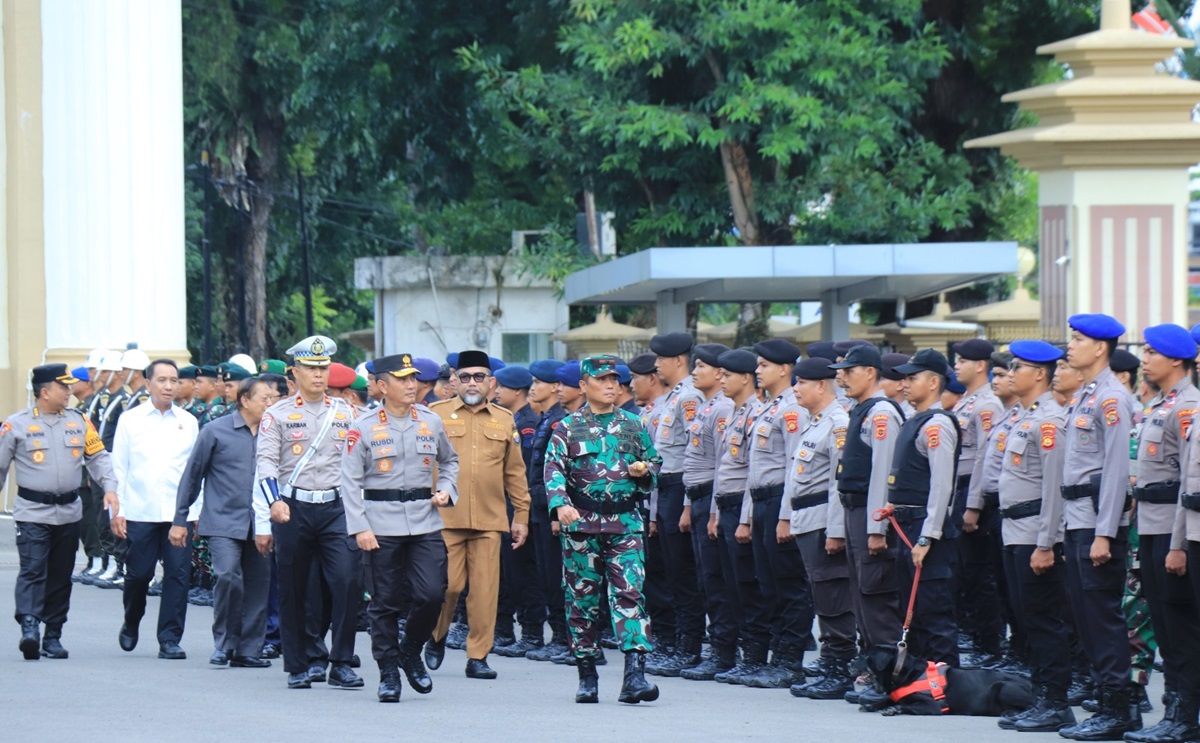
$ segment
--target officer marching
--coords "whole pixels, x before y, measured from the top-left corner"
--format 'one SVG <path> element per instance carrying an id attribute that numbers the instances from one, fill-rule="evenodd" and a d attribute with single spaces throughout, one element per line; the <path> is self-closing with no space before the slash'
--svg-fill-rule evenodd
<path id="1" fill-rule="evenodd" d="M 66 623 L 72 586 L 71 575 L 80 534 L 82 507 L 78 497 L 83 468 L 104 489 L 103 506 L 112 517 L 119 513 L 116 479 L 107 453 L 95 428 L 83 412 L 68 408 L 71 385 L 79 381 L 68 372 L 65 364 L 52 364 L 33 367 L 31 378 L 35 404 L 9 417 L 0 427 L 0 482 L 4 481 L 14 463 L 17 492 L 13 513 L 20 566 L 15 587 L 15 617 L 22 630 L 19 648 L 26 660 L 35 660 L 42 656 L 61 660 L 69 656 L 61 643 L 62 625 Z M 39 643 L 39 626 L 45 623 L 45 634 Z"/>
<path id="2" fill-rule="evenodd" d="M 371 364 L 384 396 L 382 407 L 358 418 L 348 431 L 341 472 L 347 531 L 366 555 L 366 568 L 372 599 L 369 607 L 372 653 L 380 668 L 379 702 L 398 702 L 401 694 L 399 671 L 402 667 L 412 687 L 421 694 L 432 692 L 432 682 L 421 659 L 422 640 L 431 634 L 439 616 L 447 585 L 447 554 L 441 531 L 443 524 L 438 508 L 453 505 L 457 500 L 458 455 L 446 435 L 441 418 L 417 401 L 417 370 L 409 353 L 375 359 Z M 407 586 L 411 595 L 403 646 L 399 641 L 397 630 Z"/>

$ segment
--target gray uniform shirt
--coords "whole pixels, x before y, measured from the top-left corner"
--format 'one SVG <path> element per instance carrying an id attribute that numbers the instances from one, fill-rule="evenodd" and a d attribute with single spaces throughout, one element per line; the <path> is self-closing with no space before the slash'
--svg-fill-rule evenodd
<path id="1" fill-rule="evenodd" d="M 175 526 L 185 526 L 192 506 L 199 496 L 203 486 L 204 502 L 196 532 L 203 536 L 216 536 L 242 540 L 253 539 L 254 516 L 253 505 L 255 463 L 257 436 L 253 434 L 239 411 L 216 420 L 200 429 L 177 489 Z"/>
<path id="2" fill-rule="evenodd" d="M 649 405 L 642 409 L 639 415 L 645 426 L 651 441 L 655 440 L 667 394 L 663 393 Z M 657 487 L 651 491 L 649 501 L 649 517 L 650 522 L 656 521 L 658 492 Z"/>
<path id="3" fill-rule="evenodd" d="M 1184 431 L 1190 427 L 1193 416 L 1200 407 L 1200 392 L 1186 376 L 1170 390 L 1151 401 L 1145 413 L 1138 438 L 1137 461 L 1137 488 L 1161 483 L 1182 482 Z M 1137 509 L 1138 534 L 1159 535 L 1172 533 L 1176 515 L 1176 503 L 1160 503 L 1138 502 Z"/>
<path id="4" fill-rule="evenodd" d="M 686 486 L 694 486 L 714 481 L 719 457 L 719 438 L 728 425 L 728 421 L 733 412 L 733 403 L 720 391 L 701 403 L 695 417 L 688 429 L 689 438 L 685 452 L 683 481 Z"/>
<path id="5" fill-rule="evenodd" d="M 751 489 L 785 484 L 792 454 L 800 444 L 800 430 L 808 423 L 809 414 L 796 401 L 794 392 L 790 386 L 779 395 L 761 406 L 753 422 L 753 428 L 749 435 L 750 459 L 746 490 L 743 501 L 744 523 L 748 523 L 752 507 Z"/>
<path id="6" fill-rule="evenodd" d="M 761 404 L 756 397 L 751 396 L 733 412 L 723 434 L 720 439 L 719 452 L 719 461 L 714 482 L 714 501 L 711 512 L 717 512 L 715 500 L 717 495 L 738 493 L 744 497 L 747 487 L 750 454 L 748 440 L 751 435 L 754 420 Z M 739 518 L 739 523 L 748 523 L 749 513 L 743 504 Z"/>
<path id="7" fill-rule="evenodd" d="M 1129 484 L 1129 450 L 1133 408 L 1132 396 L 1109 369 L 1105 368 L 1098 376 L 1079 391 L 1075 401 L 1068 411 L 1066 420 L 1067 436 L 1063 478 L 1063 485 L 1087 485 L 1096 476 L 1100 480 L 1099 509 L 1094 508 L 1092 498 L 1086 497 L 1068 501 L 1064 507 L 1066 529 L 1095 529 L 1095 536 L 1114 537 L 1119 527 L 1128 525 L 1128 516 L 1124 504 Z"/>
<path id="8" fill-rule="evenodd" d="M 85 465 L 91 478 L 100 484 L 105 492 L 116 492 L 117 483 L 109 455 L 90 421 L 79 410 L 67 409 L 56 415 L 43 415 L 36 405 L 11 415 L 0 427 L 0 483 L 5 480 L 11 467 L 15 464 L 15 478 L 17 486 L 40 492 L 60 495 L 78 491 L 82 478 L 82 472 Z M 67 505 L 46 505 L 16 496 L 12 515 L 16 521 L 62 526 L 82 519 L 82 502 L 77 498 Z"/>
<path id="9" fill-rule="evenodd" d="M 981 451 L 975 459 L 966 501 L 966 508 L 980 511 L 984 509 L 984 493 L 999 493 L 999 482 L 1004 456 L 1013 427 L 1023 410 L 1018 404 L 1003 412 L 998 424 L 994 425 Z"/>
<path id="10" fill-rule="evenodd" d="M 663 461 L 661 473 L 682 473 L 684 469 L 685 452 L 689 439 L 688 429 L 695 419 L 703 397 L 694 387 L 690 374 L 674 386 L 667 394 L 658 413 L 658 421 L 653 440 L 655 448 L 662 457 Z"/>
<path id="11" fill-rule="evenodd" d="M 845 538 L 844 510 L 837 494 L 836 469 L 845 440 L 849 417 L 841 403 L 836 399 L 810 419 L 800 433 L 800 444 L 794 452 L 780 509 L 779 519 L 789 521 L 791 534 L 803 534 L 825 528 L 827 538 Z M 790 500 L 794 496 L 815 495 L 822 492 L 826 494 L 825 503 L 792 511 Z"/>
<path id="12" fill-rule="evenodd" d="M 888 500 L 888 480 L 891 472 L 897 435 L 903 423 L 895 407 L 887 399 L 882 390 L 878 390 L 868 399 L 875 399 L 858 432 L 849 431 L 847 435 L 858 435 L 861 441 L 872 448 L 872 468 L 868 491 L 867 510 L 868 516 L 885 507 Z M 867 518 L 867 534 L 885 535 L 888 529 L 888 522 Z"/>
<path id="13" fill-rule="evenodd" d="M 1041 514 L 1019 519 L 1004 518 L 1002 522 L 1002 537 L 1004 545 L 1034 545 L 1042 549 L 1050 549 L 1063 538 L 1062 524 L 1063 502 L 1061 491 L 1066 411 L 1054 401 L 1053 393 L 1048 391 L 1027 409 L 1018 407 L 1016 419 L 1009 426 L 1011 433 L 1000 456 L 1002 468 L 998 483 L 1001 509 L 1023 502 L 1041 500 Z"/>
<path id="14" fill-rule="evenodd" d="M 919 536 L 940 539 L 951 504 L 955 487 L 955 454 L 958 434 L 943 416 L 935 415 L 922 424 L 915 442 L 917 453 L 928 460 L 930 471 L 930 490 L 926 508 L 928 512 Z M 934 402 L 929 409 L 941 409 L 941 402 Z"/>
<path id="15" fill-rule="evenodd" d="M 341 481 L 341 458 L 353 415 L 352 409 L 341 400 L 327 397 L 315 403 L 307 403 L 300 394 L 279 401 L 269 408 L 260 422 L 257 455 L 258 475 L 260 479 L 275 478 L 279 481 L 281 495 L 286 495 L 285 486 L 300 460 L 314 443 L 328 416 L 333 416 L 329 429 L 294 484 L 296 488 L 307 490 L 328 490 L 338 487 Z"/>
<path id="16" fill-rule="evenodd" d="M 966 396 L 955 406 L 954 411 L 962 431 L 962 443 L 958 469 L 959 475 L 971 475 L 976 461 L 992 429 L 1001 417 L 1003 410 L 1001 403 L 992 390 L 990 384 L 984 384 L 978 390 Z"/>
<path id="17" fill-rule="evenodd" d="M 1200 494 L 1200 438 L 1195 429 L 1195 422 L 1194 418 L 1184 426 L 1183 437 L 1185 441 L 1184 450 L 1181 494 Z M 1187 541 L 1200 542 L 1200 511 L 1184 508 L 1181 501 L 1176 508 L 1174 525 L 1169 547 L 1174 550 L 1187 549 Z"/>
<path id="18" fill-rule="evenodd" d="M 442 418 L 427 408 L 414 405 L 407 416 L 389 415 L 383 407 L 367 413 L 352 423 L 341 465 L 341 485 L 344 501 L 348 534 L 353 535 L 369 530 L 380 536 L 407 536 L 431 533 L 443 529 L 442 518 L 430 498 L 407 502 L 369 501 L 364 499 L 363 490 L 401 490 L 444 491 L 451 495 L 451 506 L 458 502 L 459 457 L 446 435 Z"/>

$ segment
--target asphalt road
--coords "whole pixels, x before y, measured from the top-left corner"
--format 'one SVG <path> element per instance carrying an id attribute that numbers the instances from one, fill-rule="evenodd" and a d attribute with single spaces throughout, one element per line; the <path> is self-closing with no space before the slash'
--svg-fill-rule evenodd
<path id="1" fill-rule="evenodd" d="M 358 635 L 357 652 L 364 660 L 365 688 L 345 691 L 317 683 L 311 690 L 288 690 L 279 660 L 269 669 L 256 670 L 213 667 L 206 662 L 211 650 L 211 608 L 190 606 L 183 646 L 190 656 L 184 661 L 158 660 L 152 627 L 158 600 L 151 597 L 139 647 L 132 654 L 121 651 L 116 641 L 122 613 L 120 592 L 76 585 L 63 640 L 71 655 L 66 661 L 24 661 L 16 647 L 20 632 L 15 622 L 0 634 L 0 740 L 62 741 L 79 737 L 89 743 L 151 741 L 331 741 L 396 739 L 458 741 L 606 741 L 636 736 L 707 741 L 775 739 L 887 741 L 893 743 L 1016 741 L 1018 734 L 999 730 L 991 718 L 889 718 L 861 712 L 846 703 L 795 699 L 785 690 L 759 690 L 678 679 L 654 679 L 662 691 L 659 701 L 632 706 L 615 702 L 621 679 L 621 655 L 609 650 L 610 665 L 600 668 L 600 705 L 574 705 L 575 668 L 517 659 L 489 658 L 500 678 L 490 681 L 466 679 L 464 652 L 449 650 L 442 668 L 433 673 L 434 691 L 422 697 L 406 686 L 400 704 L 379 704 L 374 693 L 378 678 L 365 632 Z M 9 608 L 16 572 L 12 520 L 0 518 L 0 594 Z M 1023 740 L 1060 740 L 1058 736 L 1019 736 Z M 1161 693 L 1161 677 L 1150 688 L 1155 701 Z M 1161 709 L 1147 716 L 1147 725 L 1160 719 Z"/>

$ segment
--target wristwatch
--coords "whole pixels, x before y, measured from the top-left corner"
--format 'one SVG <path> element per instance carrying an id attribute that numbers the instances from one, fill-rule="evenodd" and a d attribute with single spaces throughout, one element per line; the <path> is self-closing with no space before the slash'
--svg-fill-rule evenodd
<path id="1" fill-rule="evenodd" d="M 923 536 L 917 540 L 916 545 L 922 547 L 928 547 L 932 545 L 932 540 L 927 537 Z"/>

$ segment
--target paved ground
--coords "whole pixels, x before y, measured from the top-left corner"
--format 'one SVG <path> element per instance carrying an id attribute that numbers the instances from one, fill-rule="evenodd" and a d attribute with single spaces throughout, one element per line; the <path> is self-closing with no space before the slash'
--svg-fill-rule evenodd
<path id="1" fill-rule="evenodd" d="M 575 669 L 496 656 L 488 661 L 500 674 L 496 681 L 476 681 L 464 677 L 465 654 L 449 650 L 444 666 L 433 674 L 435 690 L 426 697 L 406 687 L 399 705 L 381 705 L 374 698 L 378 674 L 370 660 L 367 634 L 359 633 L 357 651 L 364 660 L 365 689 L 344 691 L 319 684 L 305 691 L 288 691 L 280 663 L 263 670 L 209 667 L 211 609 L 191 606 L 188 611 L 188 628 L 182 644 L 190 657 L 184 661 L 157 660 L 151 619 L 158 603 L 152 597 L 141 644 L 132 654 L 119 650 L 116 638 L 121 616 L 120 592 L 77 585 L 63 639 L 72 656 L 66 661 L 23 661 L 15 646 L 19 635 L 15 624 L 0 624 L 0 672 L 0 716 L 7 728 L 0 740 L 57 741 L 83 734 L 89 743 L 147 741 L 238 741 L 267 736 L 272 739 L 329 741 L 394 739 L 398 734 L 416 740 L 466 741 L 485 736 L 494 741 L 611 741 L 629 727 L 641 734 L 674 738 L 691 729 L 698 740 L 744 740 L 801 736 L 810 740 L 886 740 L 896 743 L 1015 741 L 1017 734 L 998 730 L 992 718 L 888 718 L 860 712 L 845 703 L 794 699 L 786 690 L 758 690 L 677 679 L 655 679 L 663 692 L 658 702 L 628 707 L 615 701 L 620 684 L 620 656 L 610 650 L 610 665 L 601 668 L 601 705 L 574 705 Z M 0 518 L 0 605 L 10 607 L 16 568 L 12 520 Z M 1161 695 L 1161 681 L 1156 679 L 1151 696 Z M 1039 740 L 1060 740 L 1057 736 L 1032 737 Z M 1146 719 L 1157 722 L 1159 710 Z"/>

